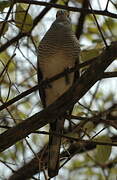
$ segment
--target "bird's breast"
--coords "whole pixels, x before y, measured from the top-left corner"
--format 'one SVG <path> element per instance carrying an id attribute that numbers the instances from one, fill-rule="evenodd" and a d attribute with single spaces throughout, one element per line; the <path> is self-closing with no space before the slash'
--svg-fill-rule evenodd
<path id="1" fill-rule="evenodd" d="M 66 69 L 69 68 L 74 67 L 75 63 L 75 57 L 73 60 L 73 57 L 69 55 L 69 56 L 66 54 L 61 52 L 57 52 L 57 53 L 51 55 L 47 57 L 44 57 L 41 61 L 41 57 L 39 60 L 40 62 L 39 64 L 41 65 L 39 65 L 43 74 L 43 78 L 46 79 L 46 78 L 50 78 L 62 72 Z"/>
<path id="2" fill-rule="evenodd" d="M 40 63 L 39 65 L 41 69 L 43 75 L 43 79 L 48 79 L 55 76 L 56 75 L 62 72 L 66 69 L 69 68 L 74 67 L 75 63 L 75 59 L 71 56 L 67 56 L 66 54 L 61 52 L 58 52 L 54 54 L 44 58 L 43 57 L 42 61 L 40 57 Z M 49 87 L 48 85 L 46 89 L 45 87 L 45 94 L 46 106 L 47 106 L 52 103 L 56 100 L 65 92 L 72 86 L 74 78 L 74 73 L 73 73 L 68 74 L 68 75 L 56 80 L 52 82 L 51 83 Z"/>

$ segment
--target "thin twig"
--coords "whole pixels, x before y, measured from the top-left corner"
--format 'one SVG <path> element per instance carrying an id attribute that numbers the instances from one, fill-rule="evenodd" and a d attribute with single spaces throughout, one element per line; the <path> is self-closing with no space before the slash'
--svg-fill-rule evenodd
<path id="1" fill-rule="evenodd" d="M 94 10 L 93 10 L 91 5 L 89 1 L 89 7 L 91 8 L 94 19 L 99 31 L 103 41 L 106 47 L 108 47 L 107 43 L 101 29 L 98 22 L 96 17 L 95 14 Z"/>
<path id="2" fill-rule="evenodd" d="M 38 134 L 50 135 L 50 134 L 58 136 L 69 139 L 70 140 L 78 142 L 87 144 L 92 143 L 96 144 L 94 145 L 98 145 L 113 146 L 117 146 L 117 144 L 115 143 L 101 142 L 97 140 L 95 141 L 96 140 L 91 141 L 93 140 L 83 140 L 80 138 L 76 138 L 68 136 L 63 134 L 52 132 L 52 133 L 44 131 L 34 131 L 36 132 L 32 132 Z"/>
<path id="3" fill-rule="evenodd" d="M 82 8 L 72 7 L 62 5 L 58 4 L 45 2 L 41 1 L 29 0 L 31 1 L 27 0 L 14 0 L 14 3 L 22 3 L 29 4 L 30 1 L 30 4 L 38 5 L 43 6 L 49 7 L 49 8 L 53 7 L 55 8 L 64 9 L 69 11 L 78 12 L 82 12 Z M 85 10 L 87 14 L 93 14 L 94 11 L 95 14 L 108 16 L 113 18 L 117 18 L 117 14 L 111 13 L 107 11 L 93 10 L 93 13 L 92 10 L 88 9 L 83 9 Z"/>
<path id="4" fill-rule="evenodd" d="M 105 11 L 107 11 L 109 3 L 110 0 L 108 0 L 106 6 Z"/>
<path id="5" fill-rule="evenodd" d="M 1 77 L 3 73 L 7 70 L 10 63 L 12 59 L 13 59 L 16 54 L 15 55 L 14 53 L 8 61 L 4 68 L 0 74 L 0 78 Z"/>
<path id="6" fill-rule="evenodd" d="M 14 103 L 15 103 L 19 100 L 20 100 L 25 97 L 29 95 L 37 90 L 38 90 L 38 89 L 40 85 L 36 85 L 31 88 L 25 91 L 12 99 L 7 102 L 6 102 L 2 105 L 0 107 L 0 111 L 13 104 Z M 103 78 L 113 78 L 115 77 L 116 79 L 117 75 L 117 72 L 106 72 L 103 74 Z M 61 76 L 62 78 L 65 74 L 63 72 L 55 76 L 50 79 L 49 78 L 49 82 L 51 82 L 60 78 Z M 41 85 L 46 84 L 47 84 L 47 82 L 45 79 L 41 84 Z M 71 70 L 74 70 L 71 68 L 68 73 L 75 72 Z M 81 66 L 81 68 L 83 64 L 83 67 L 85 63 L 82 63 Z M 88 64 L 86 61 L 86 65 Z"/>
<path id="7" fill-rule="evenodd" d="M 2 27 L 0 33 L 0 39 L 1 37 L 1 36 L 4 30 L 6 22 L 7 22 L 9 16 L 14 5 L 14 4 L 11 0 L 11 4 L 9 8 L 8 12 L 4 21 L 2 25 Z"/>

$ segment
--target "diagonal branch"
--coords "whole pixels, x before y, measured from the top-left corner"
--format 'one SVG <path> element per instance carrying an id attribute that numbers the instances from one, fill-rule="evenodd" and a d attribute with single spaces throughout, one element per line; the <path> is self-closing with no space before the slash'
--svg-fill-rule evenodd
<path id="1" fill-rule="evenodd" d="M 85 0 L 84 2 L 83 0 L 82 9 L 82 13 L 81 11 L 80 16 L 77 23 L 76 30 L 76 37 L 79 39 L 83 32 L 84 28 L 85 21 L 87 14 L 87 12 L 83 10 L 86 9 L 84 8 L 88 9 L 90 0 Z"/>
<path id="2" fill-rule="evenodd" d="M 0 48 L 0 52 L 1 52 L 8 48 L 8 47 L 22 38 L 27 36 L 31 36 L 30 35 L 31 32 L 29 32 L 23 33 L 25 32 L 21 32 L 16 36 L 14 37 L 10 40 L 3 44 Z M 45 7 L 33 21 L 33 26 L 31 30 L 32 31 L 38 23 L 51 8 L 52 7 Z M 55 3 L 58 1 L 56 0 L 51 0 L 50 3 Z M 29 0 L 28 3 L 29 4 L 30 4 Z"/>
<path id="3" fill-rule="evenodd" d="M 25 180 L 32 177 L 34 174 L 38 173 L 44 169 L 48 168 L 47 167 L 48 155 L 48 148 L 47 150 L 48 145 L 47 144 L 37 153 L 36 157 L 32 158 L 32 160 L 31 160 L 26 164 L 20 168 L 7 179 L 10 180 L 21 180 L 21 179 Z M 79 143 L 72 143 L 68 149 L 62 152 L 60 156 L 61 160 L 62 161 L 65 157 L 67 161 L 67 162 L 76 154 L 78 153 L 79 154 L 92 150 L 96 147 L 96 144 L 94 143 L 81 144 Z M 117 137 L 115 136 L 114 136 L 111 138 L 113 142 Z M 40 167 L 39 169 L 39 165 L 40 163 Z"/>
<path id="4" fill-rule="evenodd" d="M 1 111 L 11 105 L 15 103 L 25 97 L 29 95 L 37 90 L 38 90 L 38 85 L 36 85 L 31 88 L 23 92 L 15 97 L 8 101 L 3 103 L 0 107 L 0 111 Z M 105 78 L 113 78 L 115 77 L 116 79 L 117 75 L 117 71 L 113 72 L 105 72 L 103 73 L 103 77 L 100 79 Z M 58 75 L 51 77 L 53 78 L 48 79 L 47 82 L 49 79 L 49 82 L 55 81 L 56 80 L 64 76 L 65 76 L 66 72 L 64 70 L 62 73 L 56 74 Z M 81 68 L 92 63 L 93 61 L 94 63 L 95 58 L 90 60 L 89 60 L 83 63 L 79 64 L 79 68 Z M 68 72 L 66 73 L 71 73 L 75 71 L 75 68 L 70 68 Z M 46 80 L 44 80 L 39 86 L 44 85 L 42 84 L 46 84 Z"/>
<path id="5" fill-rule="evenodd" d="M 21 123 L 10 129 L 6 131 L 0 135 L 0 151 L 3 151 L 8 148 L 14 144 L 18 141 L 24 138 L 29 135 L 29 134 L 42 127 L 51 122 L 53 122 L 56 117 L 61 116 L 68 110 L 79 100 L 84 96 L 87 92 L 97 81 L 103 77 L 103 74 L 105 70 L 117 57 L 117 42 L 113 42 L 109 47 L 104 50 L 103 51 L 96 59 L 81 77 L 66 93 L 62 95 L 59 99 L 49 106 L 42 111 L 32 116 Z"/>
<path id="6" fill-rule="evenodd" d="M 41 1 L 29 0 L 31 1 L 27 0 L 14 0 L 14 3 L 22 3 L 29 4 L 29 3 L 31 4 L 43 6 L 58 8 L 67 10 L 77 12 L 82 12 L 82 8 L 72 7 L 62 5 L 58 4 L 50 3 Z M 108 16 L 113 18 L 117 18 L 117 14 L 112 13 L 107 11 L 99 10 L 93 10 L 93 13 L 92 10 L 86 8 L 86 9 L 83 10 L 86 11 L 87 14 L 91 14 L 96 13 L 94 14 Z"/>

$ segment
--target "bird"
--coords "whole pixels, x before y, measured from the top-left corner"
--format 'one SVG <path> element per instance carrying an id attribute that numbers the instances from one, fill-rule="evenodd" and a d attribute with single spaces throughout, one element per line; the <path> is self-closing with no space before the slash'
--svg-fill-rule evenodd
<path id="1" fill-rule="evenodd" d="M 46 86 L 39 86 L 39 92 L 43 107 L 45 108 L 49 106 L 49 105 L 53 103 L 69 89 L 78 78 L 79 74 L 79 71 L 77 70 L 74 72 L 68 74 L 54 81 L 50 82 L 49 81 L 50 78 L 55 76 L 60 73 L 65 72 L 65 71 L 71 68 L 78 67 L 79 63 L 79 55 L 80 49 L 79 42 L 75 34 L 72 30 L 72 26 L 71 21 L 68 10 L 58 10 L 56 14 L 56 18 L 40 42 L 38 47 L 37 68 L 38 83 L 40 84 L 42 81 L 47 80 L 47 83 L 48 82 Z M 48 168 L 48 175 L 50 178 L 54 177 L 58 175 L 60 163 L 60 154 L 61 140 L 61 136 L 54 134 L 55 133 L 62 134 L 64 126 L 64 122 L 65 118 L 63 117 L 59 117 L 52 123 L 50 123 L 49 137 Z"/>

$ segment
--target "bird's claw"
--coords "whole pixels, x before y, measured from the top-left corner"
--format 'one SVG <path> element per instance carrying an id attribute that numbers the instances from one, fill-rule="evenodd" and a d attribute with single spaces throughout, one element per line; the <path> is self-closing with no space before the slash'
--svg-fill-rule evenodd
<path id="1" fill-rule="evenodd" d="M 46 79 L 42 82 L 42 85 L 44 89 L 47 88 L 52 88 L 52 86 L 50 80 L 48 78 Z"/>
<path id="2" fill-rule="evenodd" d="M 69 72 L 70 68 L 68 67 L 66 68 L 65 68 L 64 72 L 65 80 L 66 84 L 69 84 L 70 83 L 69 78 Z"/>

